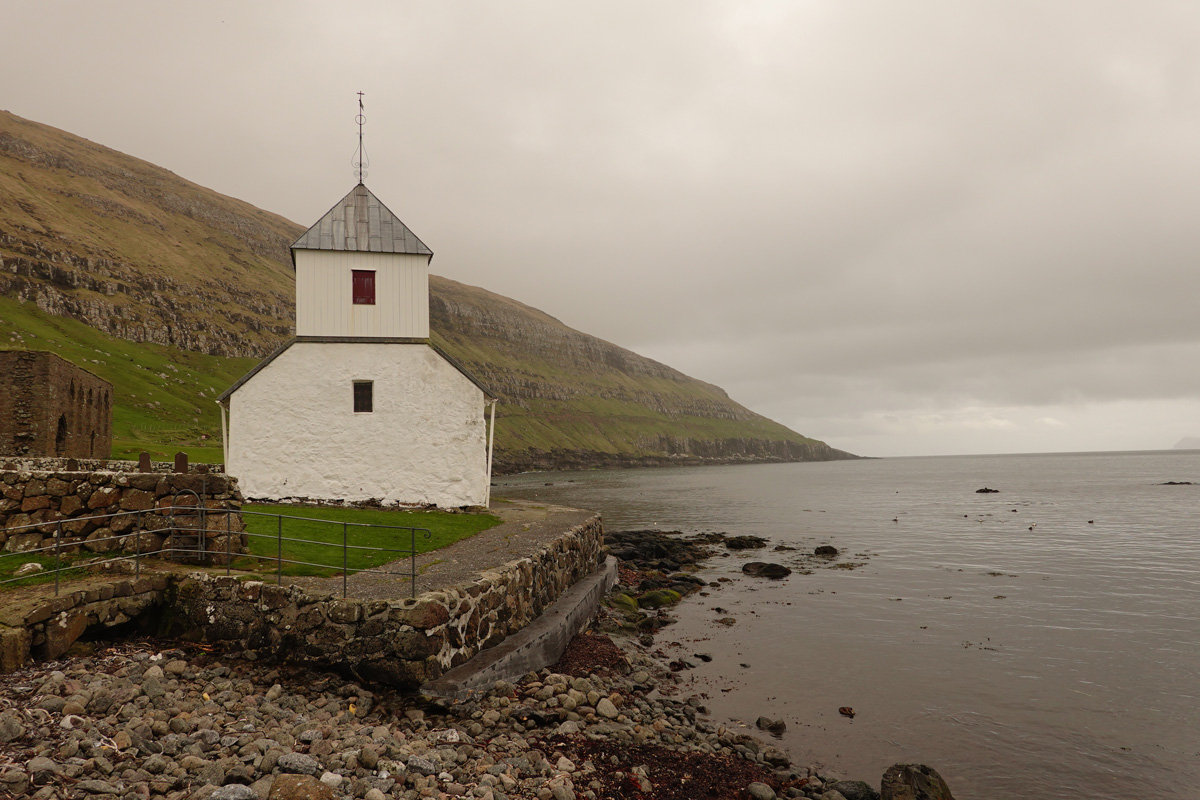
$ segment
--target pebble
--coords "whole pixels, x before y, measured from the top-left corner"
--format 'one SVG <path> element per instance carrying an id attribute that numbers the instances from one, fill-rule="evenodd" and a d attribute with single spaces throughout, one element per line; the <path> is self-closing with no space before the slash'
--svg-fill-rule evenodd
<path id="1" fill-rule="evenodd" d="M 744 790 L 756 800 L 785 796 L 763 781 L 792 789 L 786 796 L 820 797 L 820 793 L 789 782 L 787 756 L 746 734 L 723 731 L 698 716 L 701 698 L 685 697 L 677 678 L 641 644 L 623 642 L 630 673 L 574 677 L 542 670 L 462 702 L 418 700 L 382 688 L 357 686 L 335 677 L 185 645 L 158 652 L 155 642 L 132 642 L 100 647 L 92 654 L 34 666 L 0 678 L 0 793 L 65 800 L 88 797 L 243 800 L 331 797 L 350 800 L 414 800 L 441 796 L 502 800 L 589 800 L 601 796 L 605 778 L 623 769 L 593 756 L 585 744 L 606 741 L 619 746 L 656 745 L 667 758 L 676 752 L 744 758 L 764 776 Z M 652 788 L 654 767 L 639 772 L 624 765 L 624 780 Z"/>
<path id="2" fill-rule="evenodd" d="M 776 800 L 777 794 L 769 785 L 759 782 L 753 782 L 746 788 L 752 800 Z"/>

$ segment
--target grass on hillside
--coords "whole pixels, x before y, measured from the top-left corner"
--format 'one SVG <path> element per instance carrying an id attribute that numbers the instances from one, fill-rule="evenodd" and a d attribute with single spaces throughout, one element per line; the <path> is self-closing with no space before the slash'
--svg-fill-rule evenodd
<path id="1" fill-rule="evenodd" d="M 744 438 L 810 443 L 816 441 L 767 418 L 742 409 L 747 418 L 732 419 L 727 416 L 702 417 L 690 414 L 668 414 L 638 401 L 653 393 L 669 399 L 670 405 L 706 407 L 715 402 L 741 408 L 709 384 L 689 379 L 681 381 L 646 375 L 635 377 L 613 370 L 600 369 L 586 373 L 541 358 L 512 354 L 507 343 L 485 339 L 477 340 L 434 332 L 432 340 L 470 369 L 475 364 L 487 366 L 476 370 L 486 386 L 486 371 L 504 371 L 575 389 L 569 401 L 524 397 L 519 404 L 501 402 L 497 410 L 496 443 L 497 452 L 516 452 L 534 448 L 545 451 L 569 449 L 636 455 L 660 454 L 658 447 L 648 447 L 662 436 L 708 440 Z"/>
<path id="2" fill-rule="evenodd" d="M 44 313 L 31 303 L 0 297 L 0 348 L 50 350 L 114 384 L 114 458 L 135 459 L 144 449 L 156 460 L 171 460 L 176 452 L 185 452 L 193 463 L 218 463 L 222 461 L 219 414 L 215 398 L 258 363 L 254 360 L 202 355 L 173 348 L 118 339 L 79 322 Z M 809 441 L 804 437 L 768 419 L 736 420 L 690 416 L 672 417 L 631 400 L 595 397 L 582 390 L 570 402 L 528 399 L 525 407 L 502 402 L 496 418 L 497 453 L 516 452 L 532 448 L 548 451 L 556 449 L 593 450 L 603 453 L 646 454 L 658 452 L 641 442 L 656 442 L 660 435 L 708 439 L 739 437 Z M 532 371 L 549 379 L 593 385 L 609 389 L 625 387 L 635 394 L 652 390 L 705 399 L 703 384 L 690 385 L 646 377 L 640 386 L 624 375 L 571 376 L 557 366 L 541 362 L 529 364 L 508 363 L 497 353 L 498 367 Z M 457 349 L 453 343 L 443 342 L 448 349 Z"/>
<path id="3" fill-rule="evenodd" d="M 346 549 L 346 567 L 351 572 L 378 567 L 401 558 L 407 559 L 413 546 L 413 529 L 425 529 L 416 531 L 415 546 L 418 554 L 436 550 L 500 524 L 499 518 L 487 513 L 471 514 L 425 511 L 404 511 L 254 504 L 243 506 L 243 517 L 249 534 L 251 554 L 259 557 L 259 569 L 274 571 L 280 544 L 279 535 L 281 529 L 283 558 L 308 564 L 284 564 L 282 574 L 328 576 L 341 574 L 343 567 L 343 523 L 350 548 Z M 357 550 L 352 547 L 387 548 L 383 550 Z"/>
<path id="4" fill-rule="evenodd" d="M 31 303 L 0 297 L 0 349 L 48 350 L 114 384 L 112 458 L 135 459 L 144 449 L 156 460 L 171 460 L 176 452 L 185 452 L 193 463 L 218 463 L 222 461 L 219 414 L 215 398 L 257 363 L 255 359 L 238 359 L 204 355 L 153 344 L 137 343 L 113 337 L 75 320 L 44 313 Z"/>
<path id="5" fill-rule="evenodd" d="M 253 367 L 257 360 L 204 355 L 156 344 L 136 343 L 114 337 L 71 319 L 47 314 L 29 302 L 0 297 L 0 349 L 48 350 L 114 384 L 112 458 L 135 459 L 145 450 L 156 460 L 170 461 L 178 451 L 185 452 L 193 463 L 220 463 L 223 459 L 217 397 Z M 496 449 L 499 454 L 528 450 L 590 450 L 631 455 L 656 454 L 659 436 L 699 439 L 754 438 L 805 442 L 811 440 L 761 416 L 742 420 L 667 414 L 636 401 L 650 390 L 701 404 L 712 400 L 709 387 L 698 382 L 694 384 L 647 377 L 636 380 L 619 373 L 575 374 L 537 358 L 524 363 L 498 349 L 491 351 L 482 343 L 457 343 L 433 337 L 457 357 L 493 359 L 493 369 L 509 369 L 580 389 L 570 401 L 526 399 L 522 405 L 502 402 L 497 414 Z M 627 391 L 629 399 L 596 396 Z"/>

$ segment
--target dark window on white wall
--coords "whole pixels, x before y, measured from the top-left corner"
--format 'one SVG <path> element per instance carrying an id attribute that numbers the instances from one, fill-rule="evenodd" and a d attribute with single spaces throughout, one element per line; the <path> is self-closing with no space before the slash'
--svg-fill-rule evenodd
<path id="1" fill-rule="evenodd" d="M 372 305 L 376 304 L 375 283 L 375 270 L 352 270 L 353 304 L 363 304 Z"/>
<path id="2" fill-rule="evenodd" d="M 355 381 L 353 384 L 353 390 L 354 412 L 373 412 L 373 382 L 369 381 Z"/>

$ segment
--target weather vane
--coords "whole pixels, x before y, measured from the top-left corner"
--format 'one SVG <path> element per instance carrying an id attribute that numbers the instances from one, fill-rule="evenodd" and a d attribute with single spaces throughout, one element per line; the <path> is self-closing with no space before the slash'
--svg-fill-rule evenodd
<path id="1" fill-rule="evenodd" d="M 358 150 L 352 164 L 357 175 L 359 184 L 363 183 L 363 179 L 367 174 L 365 170 L 369 165 L 369 160 L 366 154 L 363 142 L 363 126 L 365 122 L 363 100 L 364 92 L 357 92 L 358 98 L 358 113 L 355 119 L 358 126 Z"/>

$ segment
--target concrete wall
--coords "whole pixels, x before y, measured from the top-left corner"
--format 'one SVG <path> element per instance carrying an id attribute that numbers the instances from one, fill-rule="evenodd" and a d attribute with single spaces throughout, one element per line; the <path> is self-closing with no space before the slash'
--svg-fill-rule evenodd
<path id="1" fill-rule="evenodd" d="M 86 551 L 104 553 L 113 551 L 151 553 L 161 550 L 170 520 L 164 508 L 172 505 L 178 492 L 195 492 L 204 497 L 205 508 L 214 510 L 205 524 L 225 530 L 227 523 L 234 536 L 228 544 L 230 552 L 241 553 L 246 545 L 240 513 L 220 514 L 215 509 L 239 510 L 242 499 L 235 479 L 222 475 L 93 471 L 89 472 L 0 470 L 0 548 L 7 553 L 17 553 L 55 544 L 55 536 L 61 524 L 62 538 L 58 543 L 66 553 Z M 209 535 L 206 545 L 219 561 L 226 551 L 226 537 L 222 534 Z M 176 522 L 182 527 L 196 527 L 197 519 L 177 515 Z M 179 505 L 194 505 L 196 499 L 187 493 L 178 497 Z M 116 512 L 140 512 L 115 516 Z"/>
<path id="2" fill-rule="evenodd" d="M 112 446 L 112 384 L 48 352 L 22 351 L 0 351 L 0 455 L 99 458 L 108 457 Z"/>
<path id="3" fill-rule="evenodd" d="M 358 501 L 377 499 L 386 504 L 434 505 L 445 508 L 482 505 L 487 493 L 486 434 L 483 391 L 426 344 L 296 341 L 229 396 L 230 417 L 225 470 L 238 477 L 245 497 L 271 499 L 294 498 Z M 355 381 L 373 381 L 374 411 L 355 413 L 352 387 Z"/>

